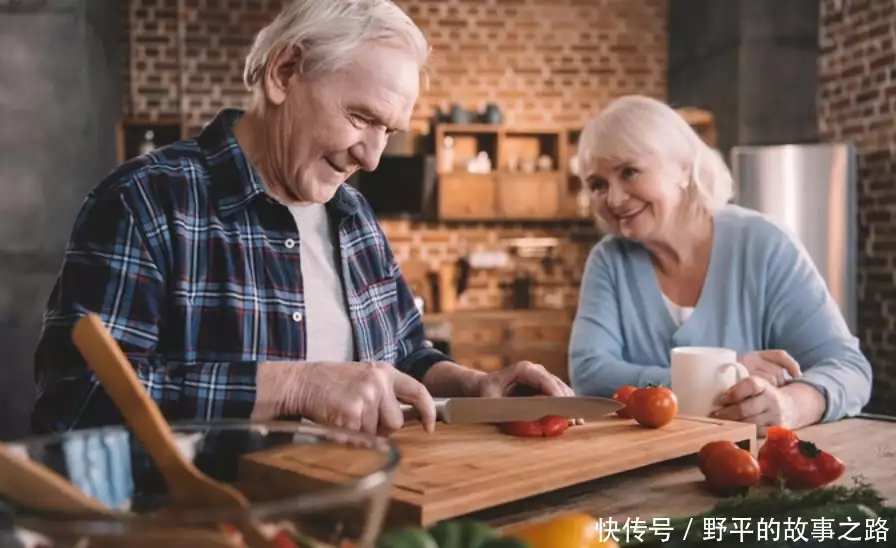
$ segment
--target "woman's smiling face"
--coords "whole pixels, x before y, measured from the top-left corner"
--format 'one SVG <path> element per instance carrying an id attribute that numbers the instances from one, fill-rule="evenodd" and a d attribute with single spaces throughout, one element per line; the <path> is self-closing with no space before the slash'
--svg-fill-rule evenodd
<path id="1" fill-rule="evenodd" d="M 592 192 L 592 207 L 611 232 L 632 240 L 643 241 L 662 239 L 662 234 L 671 227 L 684 198 L 682 182 L 687 180 L 685 171 L 680 166 L 664 161 L 658 154 L 626 160 L 598 158 L 584 167 L 584 178 Z"/>

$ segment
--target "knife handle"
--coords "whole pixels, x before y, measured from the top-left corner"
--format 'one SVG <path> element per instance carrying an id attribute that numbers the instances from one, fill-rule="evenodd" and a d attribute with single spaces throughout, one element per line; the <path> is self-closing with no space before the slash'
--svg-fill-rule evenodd
<path id="1" fill-rule="evenodd" d="M 420 420 L 420 415 L 417 409 L 413 405 L 402 403 L 400 403 L 400 408 L 402 412 L 404 421 L 406 423 Z M 444 421 L 444 414 L 448 400 L 446 399 L 434 398 L 437 421 Z"/>

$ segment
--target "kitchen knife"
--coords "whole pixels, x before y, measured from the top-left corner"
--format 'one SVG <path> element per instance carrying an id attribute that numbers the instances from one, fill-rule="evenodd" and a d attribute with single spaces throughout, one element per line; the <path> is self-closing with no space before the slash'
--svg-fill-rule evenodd
<path id="1" fill-rule="evenodd" d="M 494 423 L 520 421 L 538 420 L 548 415 L 556 415 L 571 418 L 580 418 L 584 419 L 604 416 L 622 408 L 623 404 L 611 399 L 596 397 L 539 397 L 463 398 L 435 398 L 437 419 L 442 422 L 452 424 Z M 419 414 L 415 408 L 408 404 L 401 404 L 405 422 L 419 420 Z"/>

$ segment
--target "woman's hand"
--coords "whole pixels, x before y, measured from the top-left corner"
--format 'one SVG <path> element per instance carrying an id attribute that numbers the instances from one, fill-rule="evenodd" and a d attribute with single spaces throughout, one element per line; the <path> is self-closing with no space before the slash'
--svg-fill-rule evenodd
<path id="1" fill-rule="evenodd" d="M 790 429 L 796 427 L 799 410 L 797 404 L 792 394 L 773 385 L 762 376 L 752 376 L 739 382 L 720 396 L 719 401 L 724 407 L 714 412 L 712 416 L 719 419 L 754 423 L 758 428 L 760 437 L 765 435 L 766 429 L 770 426 L 780 426 Z"/>
<path id="2" fill-rule="evenodd" d="M 791 378 L 798 378 L 802 373 L 799 365 L 785 350 L 764 350 L 749 353 L 739 358 L 739 362 L 744 365 L 751 375 L 763 378 L 775 387 L 781 387 Z"/>

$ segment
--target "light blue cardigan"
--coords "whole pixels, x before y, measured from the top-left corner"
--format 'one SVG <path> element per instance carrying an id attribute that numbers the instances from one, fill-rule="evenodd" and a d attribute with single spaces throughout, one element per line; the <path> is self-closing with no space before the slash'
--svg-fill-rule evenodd
<path id="1" fill-rule="evenodd" d="M 577 394 L 609 397 L 621 385 L 669 384 L 670 349 L 677 346 L 719 346 L 734 349 L 739 356 L 754 350 L 784 349 L 801 365 L 803 374 L 800 379 L 823 391 L 827 404 L 823 422 L 858 414 L 870 398 L 872 370 L 805 249 L 794 237 L 760 213 L 730 204 L 716 213 L 710 263 L 704 287 L 692 316 L 678 328 L 667 308 L 646 249 L 639 244 L 614 236 L 605 236 L 591 251 L 585 269 L 569 348 L 571 384 Z"/>

